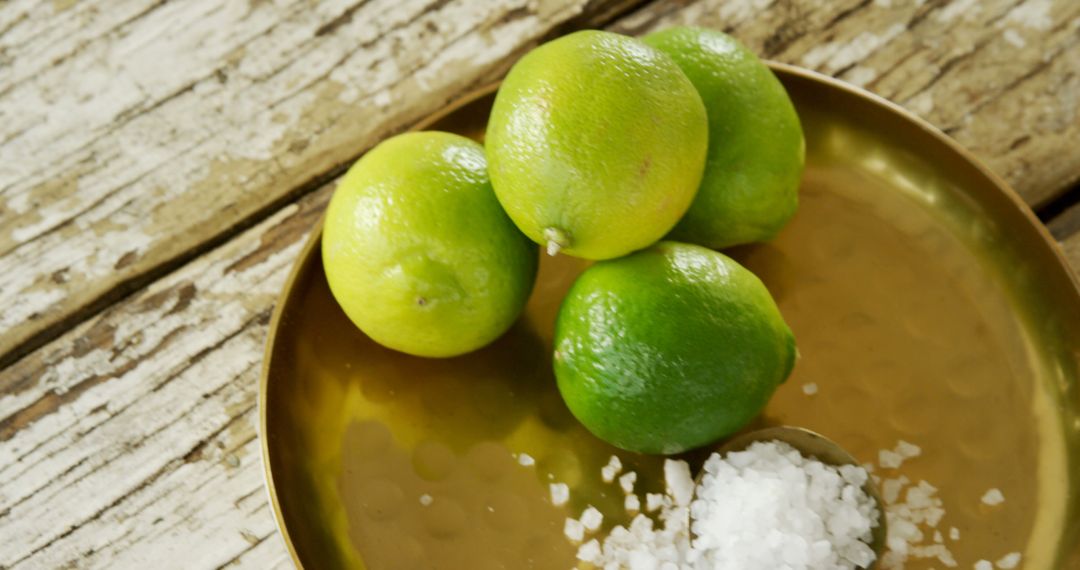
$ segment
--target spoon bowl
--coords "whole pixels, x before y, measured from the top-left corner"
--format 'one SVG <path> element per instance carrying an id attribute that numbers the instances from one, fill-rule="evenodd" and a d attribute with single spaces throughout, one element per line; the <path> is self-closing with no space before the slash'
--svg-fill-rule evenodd
<path id="1" fill-rule="evenodd" d="M 747 432 L 736 436 L 727 441 L 715 451 L 723 456 L 731 452 L 743 451 L 756 442 L 780 441 L 799 451 L 805 457 L 812 457 L 827 465 L 838 467 L 845 465 L 860 465 L 858 461 L 838 444 L 822 435 L 807 429 L 789 426 L 778 426 Z M 875 554 L 875 560 L 865 570 L 873 570 L 880 559 L 886 544 L 887 530 L 884 505 L 878 487 L 869 476 L 861 489 L 874 501 L 878 512 L 878 525 L 873 528 L 870 546 Z M 695 497 L 705 471 L 702 469 L 695 479 L 694 493 Z"/>

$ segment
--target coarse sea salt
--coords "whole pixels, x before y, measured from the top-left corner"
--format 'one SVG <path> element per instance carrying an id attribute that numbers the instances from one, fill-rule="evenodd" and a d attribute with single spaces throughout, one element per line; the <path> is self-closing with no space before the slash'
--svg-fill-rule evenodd
<path id="1" fill-rule="evenodd" d="M 664 463 L 665 494 L 646 494 L 646 510 L 659 510 L 658 521 L 639 513 L 628 526 L 616 526 L 601 540 L 585 542 L 578 550 L 578 559 L 602 568 L 682 570 L 773 570 L 780 567 L 795 570 L 845 570 L 867 565 L 875 558 L 868 543 L 879 516 L 874 501 L 861 489 L 869 476 L 862 467 L 848 466 L 835 468 L 803 455 L 783 442 L 758 443 L 745 450 L 722 457 L 716 453 L 706 461 L 702 481 L 694 498 L 695 485 L 686 462 L 669 460 Z"/>
<path id="2" fill-rule="evenodd" d="M 1019 552 L 1012 552 L 1003 557 L 996 562 L 996 566 L 1001 569 L 1006 570 L 1015 569 L 1019 564 L 1022 557 Z"/>
<path id="3" fill-rule="evenodd" d="M 583 540 L 585 533 L 585 527 L 580 521 L 572 518 L 566 518 L 564 525 L 564 534 L 570 539 L 575 542 L 580 542 Z"/>
<path id="4" fill-rule="evenodd" d="M 603 520 L 603 516 L 601 512 L 594 507 L 590 506 L 582 513 L 580 520 L 586 530 L 595 531 L 600 528 Z"/>
<path id="5" fill-rule="evenodd" d="M 604 466 L 601 470 L 602 479 L 605 483 L 609 483 L 613 482 L 616 476 L 621 472 L 622 468 L 621 461 L 618 456 L 612 455 L 607 465 Z"/>
<path id="6" fill-rule="evenodd" d="M 884 468 L 889 469 L 898 469 L 907 459 L 912 459 L 921 455 L 921 447 L 901 440 L 893 450 L 881 450 L 879 453 L 879 465 Z"/>
<path id="7" fill-rule="evenodd" d="M 667 460 L 664 465 L 665 493 L 644 493 L 644 514 L 641 510 L 642 502 L 632 491 L 626 494 L 624 505 L 628 515 L 633 517 L 629 526 L 615 526 L 606 536 L 601 535 L 582 544 L 586 527 L 581 523 L 582 538 L 578 538 L 577 525 L 568 524 L 567 533 L 579 547 L 578 558 L 604 570 L 637 569 L 662 570 L 703 570 L 728 567 L 714 566 L 704 557 L 697 541 L 692 539 L 690 514 L 694 488 L 688 464 L 681 461 Z M 847 476 L 860 480 L 869 475 L 881 488 L 888 529 L 887 548 L 876 566 L 882 570 L 905 570 L 908 560 L 935 560 L 949 569 L 960 566 L 943 540 L 945 527 L 938 528 L 945 516 L 945 510 L 934 486 L 921 480 L 916 484 L 903 475 L 887 478 L 869 474 L 879 468 L 894 469 L 892 460 L 895 456 L 902 462 L 922 454 L 917 445 L 901 441 L 886 454 L 888 466 L 868 463 L 861 466 L 863 473 L 855 476 L 855 467 L 846 467 Z M 1013 551 L 996 562 L 997 568 L 1008 570 L 1019 567 L 1021 554 Z M 611 483 L 623 467 L 616 456 L 601 470 L 606 482 Z M 598 531 L 602 518 L 598 510 L 594 514 L 587 509 L 577 523 L 588 520 Z M 949 526 L 947 536 L 953 542 L 960 540 L 960 529 Z M 831 570 L 850 566 L 823 566 Z M 998 493 L 989 493 L 992 501 L 997 499 Z M 760 568 L 748 564 L 747 569 Z M 554 499 L 556 486 L 552 485 Z"/>
<path id="8" fill-rule="evenodd" d="M 981 498 L 981 502 L 989 506 L 996 506 L 1005 502 L 1005 498 L 1002 492 L 998 488 L 994 488 L 987 491 Z"/>
<path id="9" fill-rule="evenodd" d="M 563 506 L 569 501 L 569 488 L 567 484 L 563 483 L 551 483 L 549 486 L 552 504 L 555 506 Z"/>
<path id="10" fill-rule="evenodd" d="M 693 544 L 708 568 L 755 569 L 846 569 L 869 565 L 876 557 L 869 545 L 879 517 L 875 503 L 862 489 L 869 476 L 861 467 L 849 466 L 833 467 L 803 456 L 794 448 L 779 442 L 759 443 L 744 451 L 731 453 L 725 458 L 714 455 L 704 464 L 705 471 L 697 497 L 691 506 L 691 526 L 696 538 Z"/>

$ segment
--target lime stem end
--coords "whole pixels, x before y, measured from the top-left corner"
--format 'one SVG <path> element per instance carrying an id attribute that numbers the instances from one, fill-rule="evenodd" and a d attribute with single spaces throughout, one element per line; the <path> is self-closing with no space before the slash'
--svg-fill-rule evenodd
<path id="1" fill-rule="evenodd" d="M 549 256 L 554 256 L 569 245 L 569 236 L 562 229 L 554 227 L 548 227 L 543 230 L 543 234 L 546 244 L 546 251 Z"/>

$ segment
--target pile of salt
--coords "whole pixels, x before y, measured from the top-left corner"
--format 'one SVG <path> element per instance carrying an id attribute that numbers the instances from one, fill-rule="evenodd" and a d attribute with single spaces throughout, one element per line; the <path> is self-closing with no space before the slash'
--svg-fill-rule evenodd
<path id="1" fill-rule="evenodd" d="M 714 454 L 704 465 L 705 472 L 696 499 L 691 506 L 692 529 L 695 535 L 693 549 L 706 564 L 694 567 L 750 570 L 783 568 L 802 569 L 848 569 L 868 566 L 876 557 L 868 544 L 879 517 L 874 501 L 861 489 L 869 477 L 863 468 L 852 466 L 833 467 L 803 456 L 790 446 L 777 442 L 757 442 L 746 450 L 729 454 L 724 459 Z"/>
<path id="2" fill-rule="evenodd" d="M 715 454 L 705 463 L 705 475 L 694 499 L 694 484 L 686 462 L 669 460 L 664 464 L 666 494 L 647 494 L 646 511 L 659 511 L 659 522 L 639 513 L 628 527 L 616 526 L 603 540 L 591 539 L 580 547 L 577 557 L 598 567 L 659 570 L 773 570 L 777 568 L 846 570 L 869 564 L 875 557 L 868 543 L 879 516 L 874 501 L 861 490 L 869 475 L 859 466 L 832 467 L 803 456 L 785 443 L 756 443 L 746 450 L 723 457 Z M 620 478 L 622 489 L 632 488 L 633 476 Z M 610 468 L 603 479 L 614 481 Z"/>

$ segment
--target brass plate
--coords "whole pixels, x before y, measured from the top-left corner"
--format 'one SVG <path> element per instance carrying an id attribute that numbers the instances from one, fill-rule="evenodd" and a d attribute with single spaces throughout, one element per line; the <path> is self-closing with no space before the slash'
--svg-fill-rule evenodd
<path id="1" fill-rule="evenodd" d="M 796 103 L 807 137 L 807 166 L 798 215 L 773 243 L 737 249 L 732 254 L 764 279 L 796 334 L 802 356 L 791 379 L 777 392 L 760 423 L 802 425 L 834 439 L 864 462 L 903 439 L 921 445 L 924 454 L 898 470 L 913 481 L 926 480 L 939 488 L 947 513 L 940 527 L 959 527 L 962 539 L 948 543 L 962 568 L 1015 551 L 1024 553 L 1024 568 L 1080 568 L 1080 415 L 1080 299 L 1077 282 L 1048 234 L 1013 192 L 951 140 L 893 104 L 829 78 L 783 65 L 772 65 Z M 606 525 L 621 520 L 622 491 L 600 482 L 599 470 L 614 450 L 589 435 L 570 417 L 555 390 L 550 364 L 552 324 L 563 293 L 585 263 L 565 257 L 545 258 L 526 315 L 505 337 L 486 349 L 452 360 L 412 358 L 378 347 L 352 326 L 330 297 L 323 274 L 316 230 L 300 257 L 274 313 L 259 396 L 263 455 L 270 498 L 282 533 L 297 565 L 308 569 L 361 568 L 570 568 L 574 549 L 561 537 L 562 521 L 591 503 L 607 512 Z M 421 126 L 481 137 L 495 87 L 488 87 Z M 661 458 L 618 453 L 640 476 L 638 491 L 657 490 Z M 552 507 L 546 485 L 553 478 L 574 488 L 568 507 Z M 991 509 L 979 499 L 990 488 L 1002 489 L 1007 502 Z M 511 455 L 524 452 L 537 459 L 534 467 L 520 466 Z M 809 397 L 800 388 L 813 381 L 820 391 Z M 908 568 L 941 567 L 940 563 L 919 562 Z"/>

